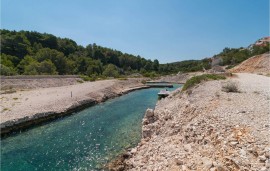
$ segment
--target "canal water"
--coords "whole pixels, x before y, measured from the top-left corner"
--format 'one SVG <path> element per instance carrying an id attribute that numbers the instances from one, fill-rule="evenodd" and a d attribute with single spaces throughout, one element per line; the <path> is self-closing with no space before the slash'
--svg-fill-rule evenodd
<path id="1" fill-rule="evenodd" d="M 78 112 L 76 114 L 66 117 L 57 120 L 1 140 L 1 171 L 11 171 L 54 170 L 101 170 L 102 166 L 123 152 L 128 148 L 134 146 L 140 141 L 141 135 L 141 123 L 144 113 L 147 108 L 154 108 L 158 98 L 157 95 L 161 88 L 152 88 L 150 89 L 138 90 L 114 99 L 109 100 L 105 102 Z M 168 90 L 173 90 L 181 86 L 176 84 L 174 88 L 168 88 Z"/>

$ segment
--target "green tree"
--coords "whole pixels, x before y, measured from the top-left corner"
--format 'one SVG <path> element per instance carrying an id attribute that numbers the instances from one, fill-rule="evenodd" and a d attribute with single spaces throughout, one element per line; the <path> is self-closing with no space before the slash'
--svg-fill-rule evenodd
<path id="1" fill-rule="evenodd" d="M 41 43 L 43 47 L 53 49 L 57 49 L 58 47 L 57 37 L 53 35 L 49 34 L 43 34 L 42 36 Z"/>
<path id="2" fill-rule="evenodd" d="M 1 61 L 0 59 L 1 64 L 2 64 L 8 67 L 16 69 L 15 68 L 15 66 L 18 64 L 19 60 L 18 58 L 14 56 L 8 55 L 2 53 L 1 56 Z"/>
<path id="3" fill-rule="evenodd" d="M 86 71 L 86 75 L 90 76 L 94 74 L 94 75 L 98 75 L 102 74 L 102 63 L 98 60 L 93 60 L 95 61 L 91 61 L 88 66 Z"/>
<path id="4" fill-rule="evenodd" d="M 153 68 L 152 64 L 150 60 L 147 60 L 146 65 L 145 63 L 144 69 L 147 71 L 152 71 L 153 69 Z"/>
<path id="5" fill-rule="evenodd" d="M 29 65 L 28 65 L 24 67 L 24 73 L 22 74 L 27 75 L 37 75 L 40 73 L 38 72 L 40 65 L 41 64 L 36 61 L 31 62 Z"/>
<path id="6" fill-rule="evenodd" d="M 115 65 L 111 64 L 110 64 L 106 66 L 104 71 L 103 74 L 104 76 L 111 77 L 116 77 L 114 78 L 119 77 L 119 73 L 118 69 Z"/>
<path id="7" fill-rule="evenodd" d="M 30 65 L 32 63 L 37 62 L 34 58 L 28 55 L 26 55 L 20 62 L 17 67 L 19 71 L 20 75 L 21 74 L 25 73 L 26 69 L 26 66 Z"/>
<path id="8" fill-rule="evenodd" d="M 153 69 L 156 71 L 160 70 L 159 69 L 159 62 L 156 58 L 153 63 Z"/>
<path id="9" fill-rule="evenodd" d="M 26 55 L 30 53 L 31 53 L 31 46 L 29 41 L 28 40 L 21 32 L 20 34 L 8 35 L 4 34 L 3 36 L 1 31 L 1 52 L 5 54 L 18 57 L 21 59 Z"/>
<path id="10" fill-rule="evenodd" d="M 39 65 L 37 69 L 39 74 L 53 75 L 57 74 L 55 65 L 53 64 L 51 60 L 47 59 L 47 60 L 42 61 Z"/>
<path id="11" fill-rule="evenodd" d="M 67 59 L 62 52 L 60 52 L 56 50 L 47 48 L 43 48 L 38 51 L 34 58 L 38 60 L 37 61 L 41 62 L 47 59 L 51 60 L 56 67 L 58 73 L 61 75 L 65 74 L 67 71 Z"/>
<path id="12" fill-rule="evenodd" d="M 58 39 L 58 49 L 59 51 L 64 53 L 65 56 L 69 56 L 68 55 L 75 52 L 77 48 L 77 46 L 76 42 L 70 39 L 65 38 L 63 39 Z"/>
<path id="13" fill-rule="evenodd" d="M 16 72 L 13 68 L 0 64 L 0 75 L 11 76 L 12 75 L 16 75 L 17 73 Z"/>

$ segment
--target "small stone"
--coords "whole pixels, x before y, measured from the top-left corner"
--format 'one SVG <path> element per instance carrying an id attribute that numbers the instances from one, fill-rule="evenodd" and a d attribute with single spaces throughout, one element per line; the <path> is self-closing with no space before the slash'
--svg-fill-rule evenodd
<path id="1" fill-rule="evenodd" d="M 144 125 L 148 125 L 149 124 L 149 120 L 147 119 L 143 119 L 142 124 Z"/>
<path id="2" fill-rule="evenodd" d="M 266 151 L 268 152 L 265 152 L 265 156 L 266 158 L 270 158 L 270 152 Z"/>
<path id="3" fill-rule="evenodd" d="M 230 144 L 234 146 L 239 143 L 235 141 L 230 142 Z"/>
<path id="4" fill-rule="evenodd" d="M 210 159 L 206 158 L 203 158 L 202 161 L 203 161 L 203 165 L 205 170 L 209 170 L 213 165 L 213 163 Z"/>
<path id="5" fill-rule="evenodd" d="M 176 164 L 179 165 L 183 165 L 184 164 L 182 160 L 176 159 L 175 160 Z"/>
<path id="6" fill-rule="evenodd" d="M 198 136 L 197 139 L 199 141 L 203 140 L 203 137 L 202 136 Z"/>
<path id="7" fill-rule="evenodd" d="M 214 167 L 210 169 L 210 171 L 214 171 L 218 170 Z"/>
<path id="8" fill-rule="evenodd" d="M 135 149 L 134 147 L 131 151 L 132 154 L 136 153 L 137 151 L 136 147 Z"/>
<path id="9" fill-rule="evenodd" d="M 130 157 L 130 153 L 125 153 L 121 156 L 125 159 L 126 159 Z"/>
<path id="10" fill-rule="evenodd" d="M 216 166 L 217 171 L 225 171 L 225 168 L 223 166 L 219 165 Z"/>
<path id="11" fill-rule="evenodd" d="M 244 157 L 246 156 L 246 151 L 242 149 L 240 151 L 240 155 Z"/>
<path id="12" fill-rule="evenodd" d="M 265 163 L 265 167 L 268 168 L 270 168 L 270 160 L 267 160 Z"/>
<path id="13" fill-rule="evenodd" d="M 267 168 L 266 167 L 262 167 L 260 171 L 267 171 Z"/>
<path id="14" fill-rule="evenodd" d="M 238 131 L 237 135 L 240 136 L 242 135 L 242 132 L 240 131 Z"/>
<path id="15" fill-rule="evenodd" d="M 183 171 L 187 171 L 188 170 L 187 166 L 183 165 L 182 164 L 182 169 Z"/>
<path id="16" fill-rule="evenodd" d="M 190 144 L 186 144 L 185 146 L 184 144 L 184 150 L 187 152 L 191 152 L 192 150 L 192 148 Z"/>
<path id="17" fill-rule="evenodd" d="M 166 121 L 173 118 L 169 115 L 167 115 L 164 117 L 164 121 L 165 119 Z"/>
<path id="18" fill-rule="evenodd" d="M 264 161 L 262 162 L 266 161 L 266 157 L 263 155 L 262 155 L 258 157 L 260 161 Z"/>

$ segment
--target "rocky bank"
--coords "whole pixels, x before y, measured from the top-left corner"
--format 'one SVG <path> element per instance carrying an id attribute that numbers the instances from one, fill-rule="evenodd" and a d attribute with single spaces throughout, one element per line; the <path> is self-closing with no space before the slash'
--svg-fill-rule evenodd
<path id="1" fill-rule="evenodd" d="M 142 170 L 165 171 L 175 171 L 202 170 L 219 171 L 232 170 L 255 171 L 259 170 L 263 171 L 270 170 L 270 123 L 269 119 L 270 85 L 270 78 L 265 76 L 241 73 L 235 77 L 220 81 L 213 81 L 205 82 L 185 92 L 177 90 L 166 98 L 159 101 L 154 109 L 148 109 L 143 120 L 142 134 L 142 138 L 138 146 L 132 149 L 126 154 L 122 156 L 122 163 L 118 161 L 118 170 Z M 229 82 L 234 82 L 238 85 L 239 92 L 226 92 L 221 90 Z"/>

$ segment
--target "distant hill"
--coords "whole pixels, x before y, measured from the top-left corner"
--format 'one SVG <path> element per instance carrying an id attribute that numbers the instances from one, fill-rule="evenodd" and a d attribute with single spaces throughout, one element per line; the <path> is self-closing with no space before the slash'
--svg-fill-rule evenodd
<path id="1" fill-rule="evenodd" d="M 135 73 L 139 73 L 148 77 L 153 77 L 155 76 L 181 72 L 187 72 L 202 71 L 211 68 L 211 59 L 218 58 L 222 58 L 221 65 L 235 65 L 249 58 L 249 57 L 269 51 L 269 42 L 264 43 L 266 39 L 261 39 L 253 46 L 249 48 L 226 48 L 220 53 L 211 58 L 207 58 L 200 60 L 189 60 L 164 64 L 159 64 L 158 60 L 152 60 L 126 53 L 113 49 L 100 46 L 94 43 L 90 44 L 85 47 L 79 45 L 74 41 L 70 39 L 57 37 L 51 34 L 28 31 L 11 31 L 2 29 L 1 32 L 1 63 L 0 71 L 1 75 L 70 75 L 85 75 L 92 78 L 101 77 L 116 77 L 128 75 Z"/>
<path id="2" fill-rule="evenodd" d="M 158 74 L 159 70 L 159 61 L 157 60 L 151 61 L 139 56 L 137 56 L 101 46 L 95 44 L 90 44 L 85 47 L 79 45 L 74 41 L 70 39 L 57 37 L 51 34 L 26 31 L 18 31 L 1 30 L 1 74 L 6 75 L 25 74 L 25 75 L 48 74 L 57 74 L 61 75 L 72 74 L 79 74 L 91 76 L 96 76 L 100 75 L 116 77 L 120 75 L 130 74 L 134 72 L 149 73 L 153 72 Z"/>

